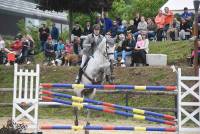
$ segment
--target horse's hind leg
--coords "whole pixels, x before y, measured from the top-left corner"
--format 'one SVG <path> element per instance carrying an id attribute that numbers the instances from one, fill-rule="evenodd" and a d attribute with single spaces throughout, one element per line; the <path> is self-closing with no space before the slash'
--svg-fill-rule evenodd
<path id="1" fill-rule="evenodd" d="M 87 109 L 87 119 L 86 126 L 89 126 L 90 124 L 89 120 L 90 118 L 91 110 L 89 109 Z M 85 130 L 85 134 L 89 134 L 89 130 Z"/>
<path id="2" fill-rule="evenodd" d="M 78 126 L 79 122 L 78 124 L 78 108 L 76 107 L 75 106 L 73 110 L 74 110 L 75 121 L 74 119 L 74 122 L 75 126 Z"/>

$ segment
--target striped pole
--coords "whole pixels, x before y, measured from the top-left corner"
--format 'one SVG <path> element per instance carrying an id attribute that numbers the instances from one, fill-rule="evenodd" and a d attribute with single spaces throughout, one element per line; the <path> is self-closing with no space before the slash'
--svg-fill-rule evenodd
<path id="1" fill-rule="evenodd" d="M 70 84 L 54 83 L 55 84 L 49 83 L 43 83 L 39 85 L 43 88 L 60 88 L 77 89 L 84 89 L 82 88 L 89 89 L 94 89 L 92 88 L 101 89 L 105 89 L 126 90 L 138 90 L 142 91 L 145 90 L 152 91 L 150 90 L 159 91 L 171 91 L 176 90 L 176 86 L 142 86 L 126 85 L 100 85 L 84 84 Z"/>
<path id="2" fill-rule="evenodd" d="M 176 132 L 176 128 L 166 128 L 160 127 L 162 128 L 150 127 L 139 127 L 123 126 L 90 126 L 92 125 L 86 126 L 70 126 L 58 125 L 48 126 L 50 125 L 46 126 L 47 125 L 43 126 L 42 125 L 41 129 L 59 129 L 76 130 L 74 131 L 83 130 L 114 130 L 129 131 L 155 131 L 170 132 Z"/>
<path id="3" fill-rule="evenodd" d="M 176 119 L 175 116 L 173 116 L 165 114 L 158 113 L 145 110 L 138 109 L 126 106 L 123 106 L 115 104 L 99 101 L 94 100 L 90 99 L 84 98 L 73 96 L 66 94 L 52 92 L 47 90 L 43 90 L 42 93 L 43 94 L 44 94 L 56 97 L 61 97 L 71 99 L 73 101 L 79 102 L 80 103 L 84 102 L 88 103 L 92 103 L 96 105 L 100 105 L 112 108 L 122 109 L 125 110 L 130 111 L 137 114 L 148 115 L 155 116 L 167 119 L 172 120 Z"/>
<path id="4" fill-rule="evenodd" d="M 91 105 L 80 103 L 68 101 L 63 100 L 55 98 L 48 97 L 46 96 L 42 96 L 42 100 L 55 102 L 60 103 L 67 105 L 72 105 L 70 106 L 77 107 L 79 109 L 83 108 L 95 110 L 100 111 L 107 113 L 110 113 L 123 116 L 127 117 L 131 117 L 135 119 L 141 120 L 145 120 L 149 121 L 154 122 L 165 124 L 175 126 L 175 122 L 163 120 L 162 119 L 158 119 L 151 117 L 139 115 L 125 112 L 116 110 L 110 109 L 104 107 L 94 106 L 96 105 Z"/>

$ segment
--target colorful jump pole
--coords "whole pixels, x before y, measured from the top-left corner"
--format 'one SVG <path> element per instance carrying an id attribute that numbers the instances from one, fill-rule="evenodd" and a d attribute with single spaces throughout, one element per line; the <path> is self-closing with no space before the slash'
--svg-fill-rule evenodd
<path id="1" fill-rule="evenodd" d="M 94 89 L 92 88 L 100 89 L 104 89 L 121 90 L 138 90 L 142 91 L 144 90 L 153 91 L 151 90 L 156 91 L 171 91 L 176 90 L 176 86 L 143 86 L 127 85 L 100 85 L 84 84 L 70 84 L 54 83 L 55 84 L 49 83 L 43 83 L 39 85 L 43 88 L 61 88 L 78 89 L 84 89 L 82 88 L 89 89 Z"/>
<path id="2" fill-rule="evenodd" d="M 80 103 L 68 101 L 63 100 L 55 98 L 48 97 L 46 96 L 42 96 L 42 100 L 55 102 L 60 103 L 67 105 L 72 105 L 70 106 L 76 107 L 80 109 L 83 108 L 95 110 L 100 111 L 107 113 L 110 113 L 123 116 L 127 117 L 131 117 L 135 119 L 141 120 L 145 120 L 149 121 L 154 122 L 165 124 L 173 126 L 175 126 L 175 122 L 171 121 L 164 120 L 160 119 L 158 119 L 151 117 L 139 115 L 125 112 L 116 110 L 110 109 L 103 107 L 91 105 Z"/>
<path id="3" fill-rule="evenodd" d="M 129 111 L 133 111 L 132 112 L 137 114 L 148 115 L 160 117 L 167 119 L 172 120 L 176 119 L 175 116 L 168 115 L 154 112 L 149 111 L 145 110 L 142 110 L 126 106 L 123 106 L 115 104 L 99 101 L 94 100 L 86 98 L 84 98 L 73 96 L 66 94 L 52 92 L 47 90 L 43 90 L 42 93 L 43 94 L 44 94 L 56 97 L 61 97 L 71 99 L 73 101 L 79 102 L 80 103 L 84 102 L 88 103 L 92 103 L 96 105 L 100 105 L 113 108 L 121 109 Z"/>
<path id="4" fill-rule="evenodd" d="M 56 125 L 51 126 L 47 125 L 49 126 L 42 126 L 41 129 L 59 129 L 76 130 L 74 131 L 83 130 L 114 130 L 129 131 L 154 131 L 169 132 L 176 132 L 176 128 L 166 128 L 160 127 L 162 128 L 148 127 L 139 127 L 123 126 L 89 126 L 91 125 L 87 126 L 72 126 Z"/>

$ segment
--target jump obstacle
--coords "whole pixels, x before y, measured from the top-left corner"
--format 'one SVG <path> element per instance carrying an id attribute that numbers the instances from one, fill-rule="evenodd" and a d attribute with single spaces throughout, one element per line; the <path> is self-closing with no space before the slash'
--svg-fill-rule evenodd
<path id="1" fill-rule="evenodd" d="M 60 88 L 77 89 L 95 89 L 93 88 L 100 89 L 104 89 L 109 90 L 107 89 L 124 90 L 140 90 L 145 91 L 143 90 L 152 91 L 172 91 L 176 90 L 176 86 L 142 86 L 126 85 L 100 85 L 84 84 L 67 84 L 57 83 L 53 84 L 49 83 L 43 83 L 39 85 L 43 88 Z"/>
<path id="2" fill-rule="evenodd" d="M 89 89 L 94 88 L 100 89 L 131 90 L 148 90 L 165 91 L 169 91 L 176 90 L 176 86 L 144 86 L 122 85 L 94 85 L 72 84 L 60 84 L 62 83 L 54 84 L 48 84 L 50 83 L 41 84 L 39 83 L 40 73 L 40 69 L 38 64 L 36 67 L 36 71 L 32 70 L 30 71 L 21 69 L 20 68 L 18 72 L 18 67 L 15 63 L 14 68 L 14 79 L 13 102 L 13 113 L 12 117 L 13 121 L 17 122 L 24 118 L 28 119 L 32 125 L 28 125 L 28 129 L 32 129 L 36 134 L 41 129 L 60 129 L 83 130 L 111 130 L 144 131 L 165 131 L 172 132 L 176 131 L 177 133 L 181 134 L 181 132 L 200 132 L 200 119 L 195 118 L 196 113 L 200 115 L 200 92 L 199 88 L 200 82 L 200 77 L 188 76 L 181 76 L 181 69 L 179 69 L 177 74 L 178 80 L 177 86 L 178 90 L 178 119 L 172 116 L 149 111 L 142 110 L 133 108 L 94 100 L 72 96 L 65 94 L 57 93 L 45 90 L 40 91 L 40 87 L 45 88 L 62 88 L 69 89 L 67 88 L 76 89 L 85 88 Z M 59 125 L 51 126 L 46 125 L 39 128 L 38 121 L 38 109 L 40 104 L 39 97 L 39 91 L 49 96 L 42 96 L 42 99 L 45 100 L 52 101 L 66 105 L 71 105 L 75 107 L 82 108 L 92 108 L 97 110 L 120 115 L 127 116 L 138 119 L 146 120 L 165 124 L 174 126 L 169 128 L 140 127 L 126 126 L 72 126 Z M 188 95 L 192 95 L 198 101 L 196 102 L 193 101 L 189 102 L 184 100 Z M 191 87 L 182 82 L 188 80 L 197 82 Z M 198 107 L 191 114 L 184 108 L 189 106 L 193 108 Z M 198 127 L 190 127 L 186 124 L 190 119 Z M 29 104 L 29 109 L 24 109 L 19 105 L 24 104 Z M 67 101 L 59 98 L 65 98 L 71 99 L 73 101 Z M 126 112 L 113 109 L 114 108 L 130 111 Z M 176 119 L 179 126 L 174 127 Z M 95 105 L 91 105 L 83 103 L 83 102 L 96 104 Z M 158 119 L 150 116 L 154 116 L 159 117 L 164 119 Z M 34 114 L 29 114 L 32 110 Z M 17 115 L 17 111 L 21 112 Z M 95 106 L 99 104 L 101 106 Z M 55 97 L 60 97 L 56 99 Z M 49 104 L 54 103 L 50 102 Z M 194 90 L 198 89 L 198 91 Z"/>
<path id="3" fill-rule="evenodd" d="M 85 102 L 88 103 L 92 103 L 96 105 L 101 105 L 107 107 L 109 107 L 113 109 L 115 108 L 124 110 L 132 112 L 137 114 L 146 115 L 156 116 L 159 117 L 171 120 L 175 120 L 175 116 L 168 115 L 166 114 L 162 114 L 158 113 L 145 110 L 143 110 L 137 109 L 132 107 L 124 106 L 119 105 L 105 102 L 93 100 L 91 99 L 78 97 L 66 94 L 58 93 L 53 92 L 48 90 L 44 90 L 43 89 L 42 94 L 45 94 L 49 96 L 60 97 L 71 99 L 73 101 L 81 103 Z"/>

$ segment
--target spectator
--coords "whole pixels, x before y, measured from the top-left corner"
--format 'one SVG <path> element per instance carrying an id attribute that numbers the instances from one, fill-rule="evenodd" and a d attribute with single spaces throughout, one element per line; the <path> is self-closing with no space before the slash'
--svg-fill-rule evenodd
<path id="1" fill-rule="evenodd" d="M 52 42 L 53 40 L 53 45 L 57 44 L 59 36 L 59 31 L 55 24 L 55 22 L 52 26 L 51 32 Z"/>
<path id="2" fill-rule="evenodd" d="M 65 46 L 63 42 L 63 40 L 64 39 L 60 38 L 58 44 L 57 43 L 56 54 L 56 59 L 61 59 L 63 57 Z"/>
<path id="3" fill-rule="evenodd" d="M 200 63 L 199 57 L 200 59 L 200 40 L 198 40 L 198 51 L 197 49 L 198 55 L 198 64 L 200 64 L 199 61 Z M 194 61 L 195 51 L 193 50 L 191 55 L 191 59 L 190 64 L 193 65 Z"/>
<path id="4" fill-rule="evenodd" d="M 22 49 L 22 41 L 18 38 L 14 39 L 16 40 L 11 44 L 11 48 L 13 52 L 14 50 L 14 53 L 18 56 L 20 56 Z"/>
<path id="5" fill-rule="evenodd" d="M 141 21 L 140 14 L 138 13 L 136 13 L 136 15 L 134 19 L 134 23 L 135 27 L 138 27 L 139 22 Z"/>
<path id="6" fill-rule="evenodd" d="M 49 35 L 49 28 L 45 26 L 47 25 L 44 24 L 43 23 L 41 28 L 39 28 L 39 35 L 40 39 L 41 51 L 44 51 L 45 46 L 44 45 L 47 40 L 47 39 Z"/>
<path id="7" fill-rule="evenodd" d="M 165 17 L 165 24 L 164 29 L 163 29 L 166 34 L 167 32 L 171 25 L 172 25 L 174 16 L 172 11 L 168 9 L 170 8 L 166 7 L 164 9 L 165 12 L 163 14 Z M 167 39 L 171 38 L 169 36 L 168 35 Z"/>
<path id="8" fill-rule="evenodd" d="M 29 64 L 31 63 L 31 56 L 30 56 L 32 51 L 34 47 L 34 41 L 30 35 L 25 35 L 27 36 L 23 37 L 22 42 L 23 47 L 22 48 L 22 56 L 20 60 L 21 63 L 27 62 L 25 63 Z"/>
<path id="9" fill-rule="evenodd" d="M 111 30 L 111 34 L 113 38 L 115 38 L 117 34 L 118 26 L 116 21 L 113 21 L 113 24 Z"/>
<path id="10" fill-rule="evenodd" d="M 188 8 L 186 7 L 185 6 L 184 11 L 181 15 L 181 19 L 185 19 L 184 20 L 189 22 L 190 25 L 192 22 L 192 18 L 193 14 L 192 12 L 188 12 Z M 191 26 L 192 26 L 193 25 L 191 25 Z"/>
<path id="11" fill-rule="evenodd" d="M 101 14 L 98 13 L 95 20 L 95 24 L 100 24 L 98 25 L 103 26 L 102 22 L 101 21 L 102 17 L 101 19 Z"/>
<path id="12" fill-rule="evenodd" d="M 141 20 L 138 24 L 137 30 L 138 28 L 138 30 L 139 31 L 133 34 L 135 37 L 136 38 L 139 34 L 146 33 L 147 33 L 147 22 L 145 21 L 145 17 L 143 16 L 141 16 Z"/>
<path id="13" fill-rule="evenodd" d="M 163 30 L 165 21 L 164 14 L 163 16 L 162 10 L 159 10 L 158 14 L 155 19 L 155 22 L 157 26 L 157 41 L 162 41 Z"/>
<path id="14" fill-rule="evenodd" d="M 102 22 L 104 25 L 104 26 L 103 30 L 104 34 L 111 30 L 112 26 L 112 21 L 109 17 L 108 19 L 108 14 L 109 13 L 105 12 L 103 14 Z"/>
<path id="15" fill-rule="evenodd" d="M 171 29 L 169 29 L 167 34 L 169 34 L 168 37 L 169 35 L 172 40 L 173 41 L 178 40 L 178 35 L 180 28 L 180 22 L 176 19 L 178 18 L 174 18 L 173 22 L 170 28 Z"/>
<path id="16" fill-rule="evenodd" d="M 118 59 L 119 58 L 117 57 L 122 55 L 122 45 L 125 39 L 125 35 L 122 33 L 118 35 L 117 38 L 115 45 L 115 49 L 114 54 L 115 63 L 117 63 Z"/>
<path id="17" fill-rule="evenodd" d="M 155 23 L 153 22 L 151 18 L 148 18 L 147 21 L 147 28 L 148 30 L 147 34 L 149 39 L 153 38 L 153 40 L 156 34 L 156 31 L 157 27 Z"/>
<path id="18" fill-rule="evenodd" d="M 134 48 L 135 48 L 136 43 L 134 38 L 133 37 L 132 33 L 128 32 L 126 38 L 126 39 L 122 44 L 122 57 L 121 64 L 122 62 L 122 67 L 125 67 L 125 64 L 126 56 L 132 56 Z"/>
<path id="19" fill-rule="evenodd" d="M 127 31 L 132 33 L 133 34 L 137 32 L 137 28 L 134 24 L 134 20 L 130 20 L 129 23 L 129 27 L 128 25 Z"/>
<path id="20" fill-rule="evenodd" d="M 6 53 L 12 53 L 12 51 L 8 50 L 5 46 L 5 42 L 0 34 L 0 64 L 4 64 L 5 62 L 6 57 Z"/>
<path id="21" fill-rule="evenodd" d="M 73 45 L 74 53 L 77 55 L 81 55 L 81 42 L 80 37 L 75 37 Z"/>
<path id="22" fill-rule="evenodd" d="M 149 49 L 149 40 L 147 39 L 145 34 L 142 34 L 142 36 L 140 35 L 138 35 L 137 42 L 135 46 L 135 50 L 133 54 L 133 60 L 132 64 L 137 63 L 143 63 L 141 64 L 146 65 L 146 54 L 148 53 Z"/>
<path id="23" fill-rule="evenodd" d="M 87 35 L 92 33 L 93 30 L 91 25 L 89 21 L 87 21 L 86 24 L 86 26 L 85 26 L 83 34 L 87 36 Z"/>
<path id="24" fill-rule="evenodd" d="M 73 54 L 73 47 L 72 43 L 69 42 L 69 40 L 66 40 L 65 47 L 65 54 Z"/>
<path id="25" fill-rule="evenodd" d="M 14 53 L 5 47 L 5 42 L 0 34 L 0 52 L 12 53 Z"/>
<path id="26" fill-rule="evenodd" d="M 179 36 L 181 40 L 185 40 L 186 38 L 186 32 L 190 32 L 191 34 L 191 30 L 190 27 L 189 22 L 184 19 L 181 19 L 180 28 Z M 188 36 L 188 38 L 189 38 L 189 37 Z"/>
<path id="27" fill-rule="evenodd" d="M 76 36 L 79 37 L 82 35 L 82 31 L 80 26 L 78 22 L 77 22 L 74 27 L 72 31 L 72 42 Z"/>
<path id="28" fill-rule="evenodd" d="M 138 28 L 137 26 L 138 31 L 141 31 L 142 33 L 142 31 L 146 32 L 147 30 L 147 22 L 145 21 L 145 17 L 143 16 L 141 16 L 141 20 L 138 24 Z"/>
<path id="29" fill-rule="evenodd" d="M 123 20 L 121 25 L 119 26 L 117 31 L 119 35 L 120 34 L 122 33 L 125 34 L 127 30 L 127 21 L 125 20 Z"/>
<path id="30" fill-rule="evenodd" d="M 115 19 L 117 23 L 118 27 L 119 26 L 122 24 L 122 21 L 120 17 L 116 17 L 116 19 Z"/>
<path id="31" fill-rule="evenodd" d="M 55 57 L 56 57 L 54 49 L 54 45 L 53 45 L 51 36 L 49 36 L 45 44 L 45 51 L 44 49 L 45 53 L 45 60 L 48 61 L 48 65 L 50 62 L 55 66 Z"/>
<path id="32" fill-rule="evenodd" d="M 101 16 L 102 15 L 98 13 L 95 20 L 95 24 L 96 24 L 100 25 L 100 33 L 103 33 L 104 24 L 102 23 L 103 21 Z"/>

